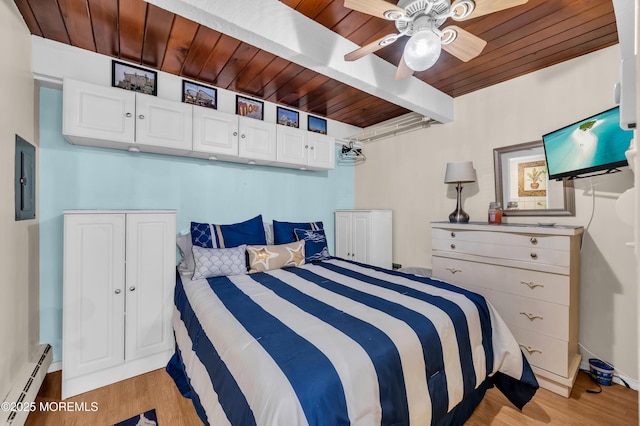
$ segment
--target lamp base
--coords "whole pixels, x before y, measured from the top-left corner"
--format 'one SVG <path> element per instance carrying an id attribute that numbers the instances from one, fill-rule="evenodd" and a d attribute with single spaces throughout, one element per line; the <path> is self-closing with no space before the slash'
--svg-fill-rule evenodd
<path id="1" fill-rule="evenodd" d="M 452 212 L 449 216 L 449 221 L 452 223 L 468 223 L 469 221 L 469 214 L 467 214 L 464 210 L 460 209 L 456 209 L 456 210 Z"/>
<path id="2" fill-rule="evenodd" d="M 461 192 L 463 188 L 459 181 L 456 188 L 457 194 L 457 203 L 456 208 L 449 216 L 449 221 L 452 223 L 469 223 L 469 215 L 462 208 L 461 196 Z"/>

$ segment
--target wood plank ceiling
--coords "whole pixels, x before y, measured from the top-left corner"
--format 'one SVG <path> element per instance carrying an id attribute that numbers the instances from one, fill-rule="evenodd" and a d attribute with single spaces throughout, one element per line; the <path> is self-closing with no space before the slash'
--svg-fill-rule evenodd
<path id="1" fill-rule="evenodd" d="M 406 109 L 264 51 L 214 30 L 140 0 L 14 0 L 32 34 L 197 81 L 238 92 L 279 104 L 361 127 L 366 127 L 408 112 Z M 530 0 L 527 4 L 456 24 L 489 42 L 479 57 L 465 63 L 443 51 L 439 60 L 431 69 L 415 74 L 417 78 L 451 96 L 456 97 L 616 44 L 618 39 L 612 0 Z M 285 4 L 357 44 L 363 45 L 396 31 L 393 23 L 345 8 L 342 0 L 280 0 Z M 395 65 L 400 61 L 406 37 L 380 50 L 375 54 Z"/>

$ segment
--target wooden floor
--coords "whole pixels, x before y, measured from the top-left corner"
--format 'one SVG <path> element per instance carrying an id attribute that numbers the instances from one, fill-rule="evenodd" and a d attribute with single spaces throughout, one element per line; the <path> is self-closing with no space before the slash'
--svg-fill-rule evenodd
<path id="1" fill-rule="evenodd" d="M 521 411 L 515 409 L 497 389 L 490 389 L 466 425 L 578 425 L 582 426 L 591 425 L 638 425 L 638 393 L 619 385 L 603 386 L 600 394 L 587 393 L 586 389 L 598 389 L 586 373 L 580 373 L 570 398 L 564 398 L 543 389 L 538 391 L 531 402 Z M 97 411 L 75 412 L 53 411 L 34 411 L 29 416 L 25 425 L 111 425 L 155 407 L 159 426 L 202 425 L 189 399 L 182 398 L 172 380 L 164 370 L 157 370 L 149 373 L 65 400 L 65 402 L 74 402 L 80 409 L 84 406 L 91 410 L 92 403 L 97 403 Z M 36 400 L 37 406 L 42 402 L 59 402 L 61 394 L 61 372 L 48 374 Z"/>

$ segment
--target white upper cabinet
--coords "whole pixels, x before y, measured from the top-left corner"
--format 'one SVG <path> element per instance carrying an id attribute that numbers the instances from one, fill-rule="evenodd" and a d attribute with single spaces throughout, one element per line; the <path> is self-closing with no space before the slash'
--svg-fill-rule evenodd
<path id="1" fill-rule="evenodd" d="M 113 88 L 107 88 L 88 83 L 72 80 L 65 78 L 63 96 L 63 133 L 71 143 L 82 142 L 87 143 L 91 140 L 105 140 L 129 144 L 134 140 L 135 130 L 135 93 Z"/>
<path id="2" fill-rule="evenodd" d="M 213 109 L 197 106 L 193 106 L 193 149 L 195 157 L 202 153 L 205 158 L 215 155 L 231 156 L 238 157 L 238 116 L 217 111 Z"/>
<path id="3" fill-rule="evenodd" d="M 65 78 L 63 96 L 63 134 L 70 143 L 98 147 L 202 158 L 225 161 L 313 170 L 329 170 L 335 167 L 335 145 L 333 137 L 212 109 L 165 99 L 112 87 L 107 87 Z"/>
<path id="4" fill-rule="evenodd" d="M 154 96 L 141 94 L 117 88 L 105 87 L 65 78 L 63 98 L 63 133 L 69 142 L 101 147 L 124 149 L 136 149 L 141 151 L 168 154 L 185 154 L 192 149 L 192 105 L 160 99 Z"/>
<path id="5" fill-rule="evenodd" d="M 302 168 L 315 169 L 334 169 L 335 153 L 334 138 L 321 134 L 285 126 L 277 126 L 277 161 L 283 163 L 287 163 L 291 165 L 298 165 Z"/>
<path id="6" fill-rule="evenodd" d="M 276 136 L 276 123 L 268 123 L 263 121 L 242 116 L 238 116 L 239 124 L 239 153 L 240 157 L 248 159 L 257 160 L 256 163 L 261 164 L 266 164 L 277 161 L 276 147 L 277 145 Z"/>

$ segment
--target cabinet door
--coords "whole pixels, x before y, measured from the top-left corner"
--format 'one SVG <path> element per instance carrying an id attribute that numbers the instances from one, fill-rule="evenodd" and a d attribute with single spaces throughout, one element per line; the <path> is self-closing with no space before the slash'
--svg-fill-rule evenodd
<path id="1" fill-rule="evenodd" d="M 173 349 L 173 337 L 171 324 L 173 288 L 175 280 L 175 214 L 153 213 L 141 213 L 139 214 L 127 214 L 127 230 L 126 243 L 127 257 L 126 280 L 126 348 L 125 359 L 129 361 Z"/>
<path id="2" fill-rule="evenodd" d="M 72 138 L 106 140 L 129 143 L 134 142 L 135 120 L 135 93 L 116 88 L 104 87 L 65 78 L 63 94 L 63 134 Z"/>
<path id="3" fill-rule="evenodd" d="M 193 150 L 197 152 L 235 156 L 238 156 L 238 116 L 224 113 L 208 108 L 193 106 Z"/>
<path id="4" fill-rule="evenodd" d="M 158 98 L 154 96 L 136 93 L 136 144 L 190 151 L 192 147 L 192 105 Z"/>
<path id="5" fill-rule="evenodd" d="M 309 132 L 309 143 L 308 166 L 326 169 L 333 169 L 335 166 L 335 141 L 333 137 L 313 132 Z"/>
<path id="6" fill-rule="evenodd" d="M 239 156 L 243 158 L 261 160 L 269 162 L 276 161 L 276 148 L 277 144 L 276 139 L 276 124 L 240 116 L 239 121 L 240 136 L 239 143 Z"/>
<path id="7" fill-rule="evenodd" d="M 64 216 L 64 276 L 63 299 L 63 370 L 64 380 L 122 364 L 124 351 L 124 318 L 125 296 L 124 286 L 125 244 L 125 216 L 121 214 L 70 214 Z"/>
<path id="8" fill-rule="evenodd" d="M 354 212 L 352 220 L 352 260 L 369 264 L 370 236 L 370 215 L 365 212 Z"/>
<path id="9" fill-rule="evenodd" d="M 287 163 L 303 165 L 307 165 L 307 162 L 309 147 L 307 132 L 303 130 L 295 128 L 283 126 L 277 126 L 277 161 Z"/>
<path id="10" fill-rule="evenodd" d="M 335 219 L 335 254 L 336 256 L 344 259 L 351 260 L 351 241 L 352 237 L 351 218 L 352 214 L 349 212 L 336 212 Z"/>

